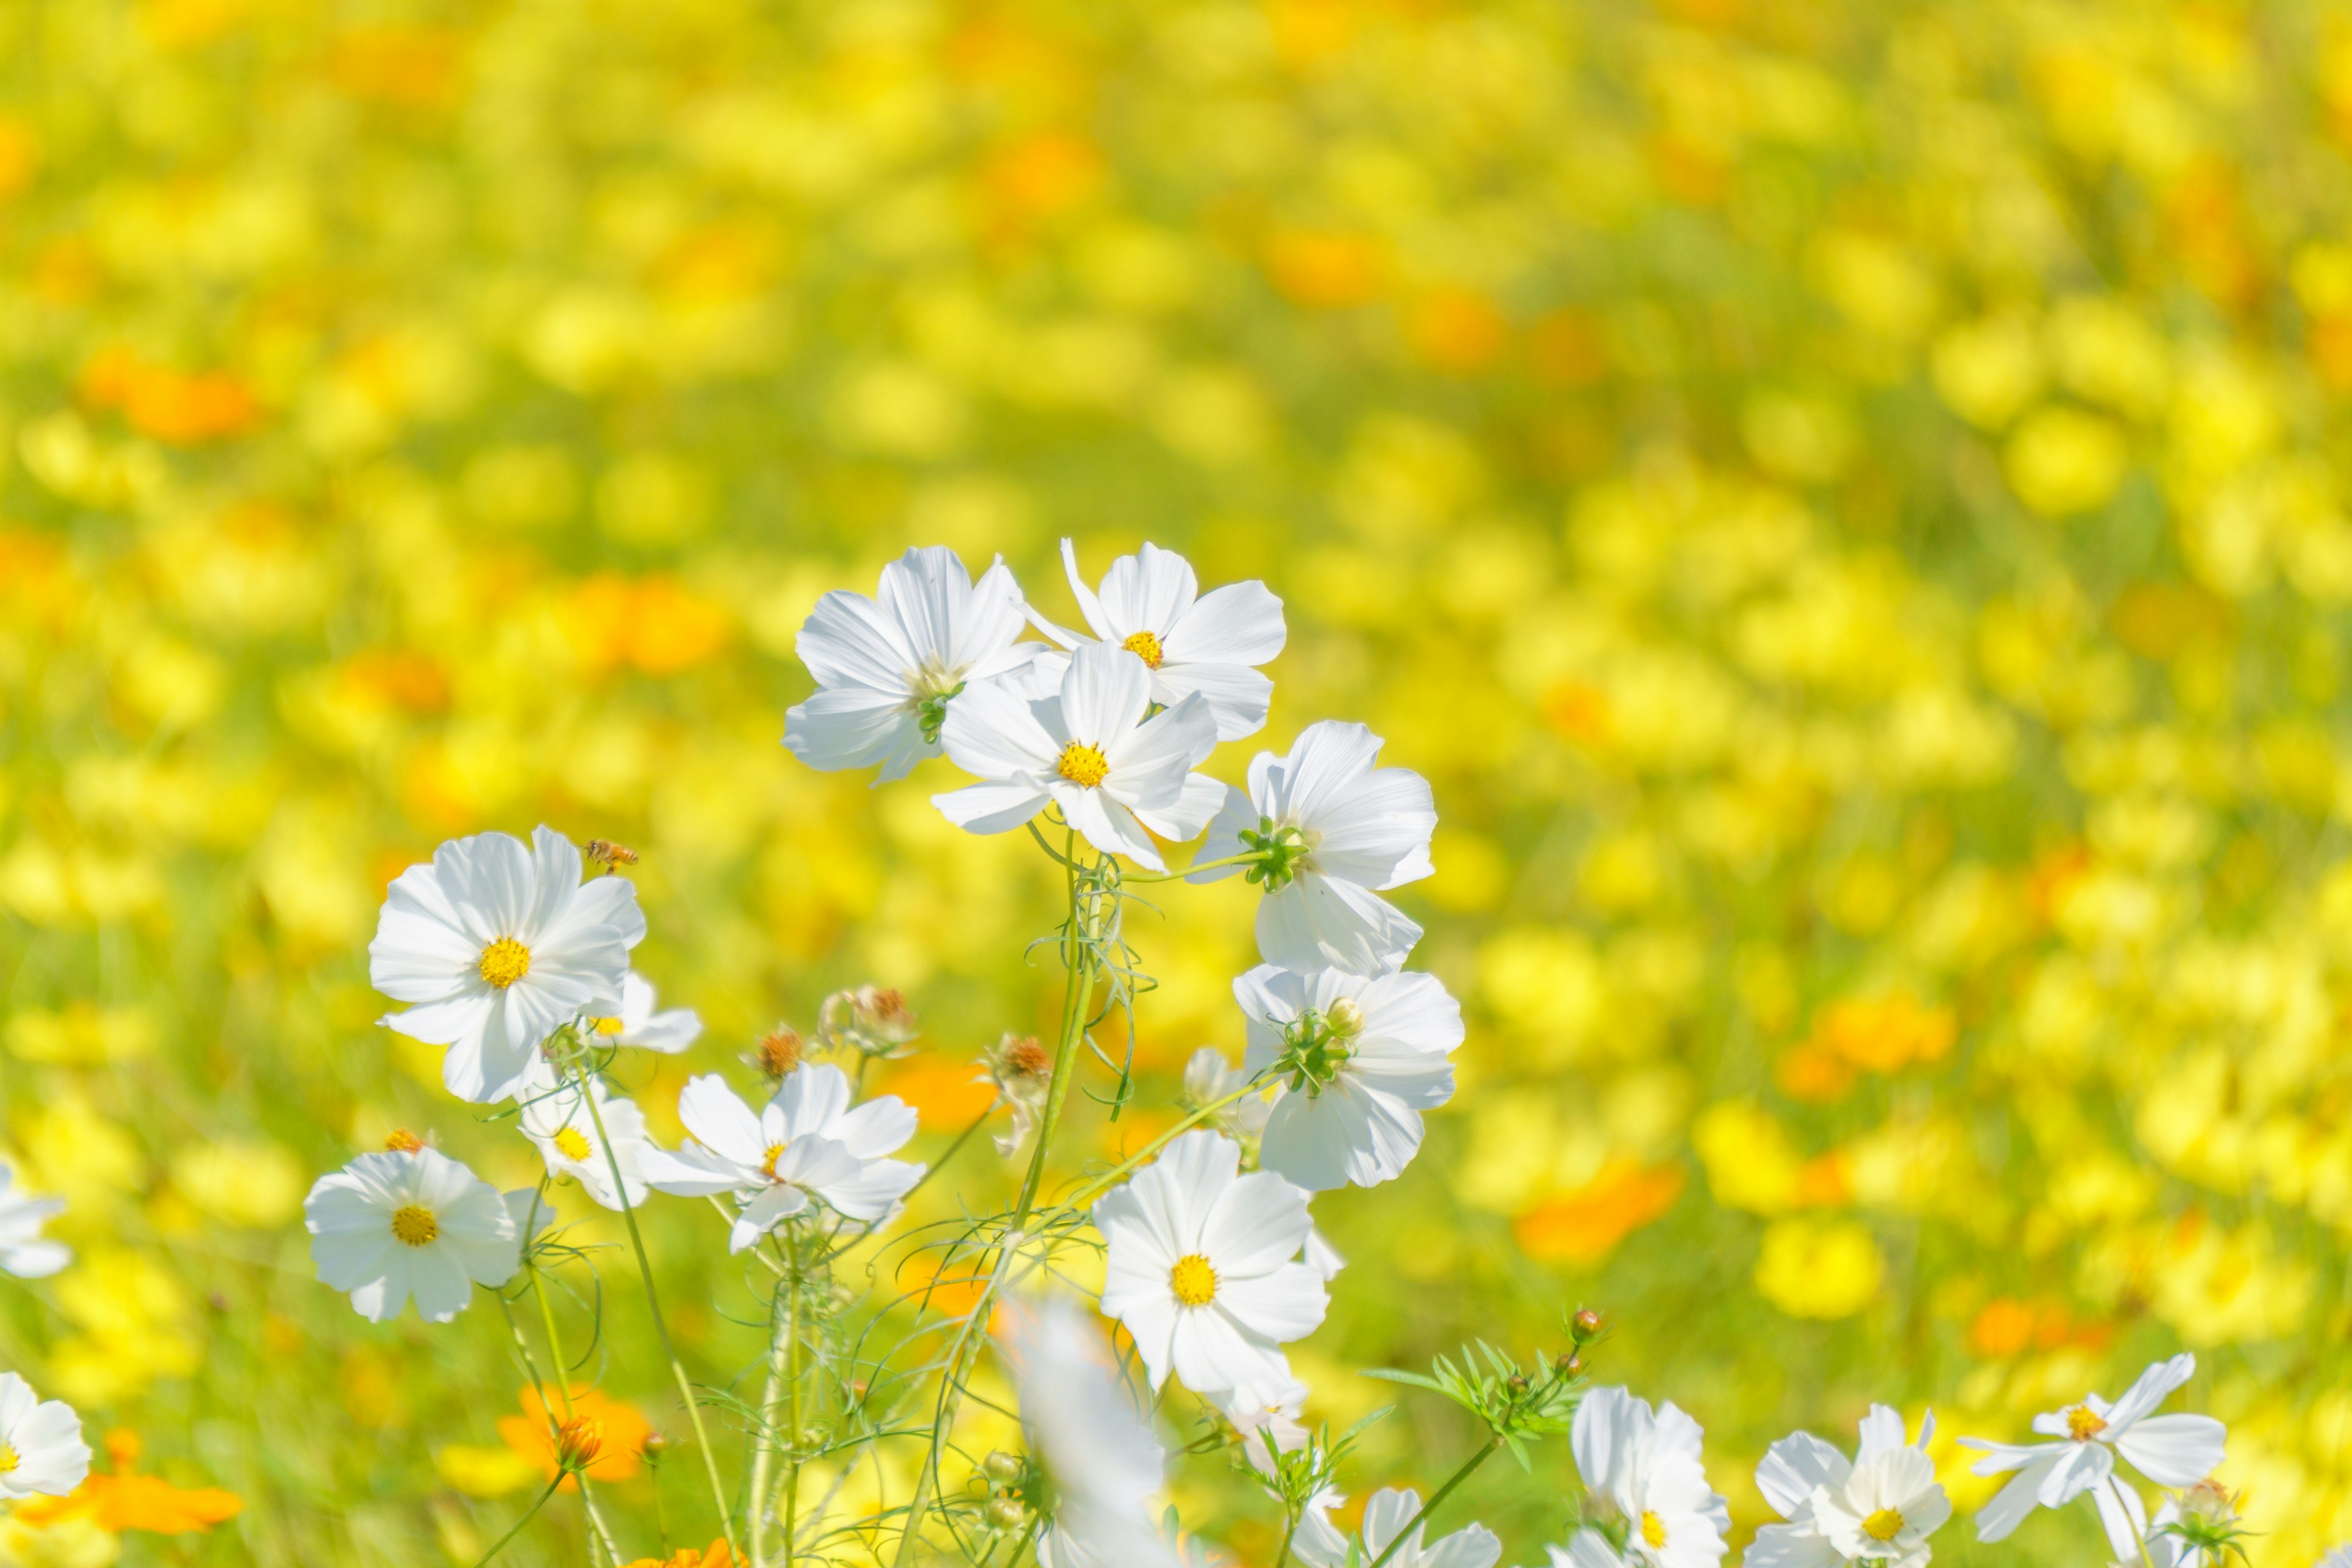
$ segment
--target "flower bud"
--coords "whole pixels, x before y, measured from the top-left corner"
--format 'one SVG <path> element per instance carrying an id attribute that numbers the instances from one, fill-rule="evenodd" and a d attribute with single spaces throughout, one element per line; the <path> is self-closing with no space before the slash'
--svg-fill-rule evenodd
<path id="1" fill-rule="evenodd" d="M 1022 1527 L 1027 1521 L 1028 1510 L 1018 1498 L 1008 1495 L 998 1495 L 986 1505 L 984 1515 L 990 1526 L 1002 1531 L 1012 1531 Z"/>
<path id="2" fill-rule="evenodd" d="M 556 1460 L 560 1468 L 569 1474 L 584 1470 L 599 1456 L 602 1447 L 602 1431 L 600 1423 L 586 1417 L 577 1417 L 560 1424 L 555 1432 Z"/>
<path id="3" fill-rule="evenodd" d="M 656 1431 L 648 1433 L 640 1445 L 641 1454 L 647 1466 L 657 1466 L 675 1445 L 675 1440 L 661 1432 Z"/>
<path id="4" fill-rule="evenodd" d="M 1365 1026 L 1365 1016 L 1360 1004 L 1353 997 L 1342 996 L 1334 1000 L 1325 1013 L 1330 1032 L 1336 1038 L 1351 1038 L 1360 1034 Z"/>
<path id="5" fill-rule="evenodd" d="M 1575 1314 L 1571 1325 L 1571 1334 L 1580 1346 L 1588 1344 L 1600 1335 L 1602 1324 L 1601 1317 L 1595 1309 L 1582 1308 Z"/>
<path id="6" fill-rule="evenodd" d="M 1018 1481 L 1025 1467 L 1020 1458 L 1001 1450 L 992 1451 L 982 1462 L 981 1472 L 992 1482 L 1000 1486 L 1010 1486 Z"/>

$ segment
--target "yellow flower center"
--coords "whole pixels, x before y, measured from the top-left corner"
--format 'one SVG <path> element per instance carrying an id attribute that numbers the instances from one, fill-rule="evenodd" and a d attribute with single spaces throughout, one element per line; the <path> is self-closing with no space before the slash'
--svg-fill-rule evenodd
<path id="1" fill-rule="evenodd" d="M 2070 1436 L 2076 1441 L 2087 1441 L 2106 1428 L 2107 1422 L 2086 1405 L 2074 1407 L 2067 1412 L 2067 1426 Z"/>
<path id="2" fill-rule="evenodd" d="M 625 1031 L 625 1025 L 622 1018 L 615 1016 L 593 1018 L 592 1025 L 593 1031 L 604 1036 L 617 1036 Z"/>
<path id="3" fill-rule="evenodd" d="M 1882 1508 L 1863 1520 L 1863 1528 L 1867 1534 L 1881 1542 L 1890 1541 L 1904 1529 L 1905 1521 L 1899 1510 L 1892 1508 Z"/>
<path id="4" fill-rule="evenodd" d="M 1110 770 L 1107 758 L 1097 747 L 1084 742 L 1073 742 L 1065 747 L 1060 755 L 1057 771 L 1061 776 L 1084 787 L 1092 787 L 1101 784 Z"/>
<path id="5" fill-rule="evenodd" d="M 484 949 L 478 960 L 478 972 L 486 983 L 503 991 L 523 977 L 530 967 L 530 950 L 511 937 L 501 937 Z"/>
<path id="6" fill-rule="evenodd" d="M 410 1247 L 421 1247 L 434 1241 L 438 1236 L 437 1221 L 432 1210 L 410 1204 L 396 1210 L 391 1218 L 391 1229 L 395 1238 Z"/>
<path id="7" fill-rule="evenodd" d="M 785 1142 L 779 1142 L 767 1147 L 760 1172 L 771 1181 L 776 1180 L 776 1166 L 779 1160 L 789 1145 Z"/>
<path id="8" fill-rule="evenodd" d="M 1150 668 L 1156 669 L 1161 666 L 1164 655 L 1157 635 L 1148 630 L 1135 633 L 1127 637 L 1121 645 L 1124 649 L 1137 655 Z"/>
<path id="9" fill-rule="evenodd" d="M 568 1125 L 560 1129 L 554 1135 L 552 1141 L 558 1150 L 568 1158 L 574 1161 L 585 1161 L 592 1152 L 588 1139 L 577 1128 Z"/>
<path id="10" fill-rule="evenodd" d="M 1643 1510 L 1640 1522 L 1642 1537 L 1648 1546 L 1654 1550 L 1663 1548 L 1666 1542 L 1667 1532 L 1664 1522 L 1658 1514 L 1652 1510 Z"/>
<path id="11" fill-rule="evenodd" d="M 4 1442 L 0 1442 L 0 1475 L 5 1475 L 17 1469 L 21 1463 L 20 1456 L 13 1447 Z"/>
<path id="12" fill-rule="evenodd" d="M 1216 1294 L 1218 1280 L 1214 1268 L 1205 1258 L 1196 1254 L 1180 1258 L 1171 1270 L 1171 1287 L 1179 1302 L 1189 1307 L 1200 1307 L 1210 1303 Z"/>

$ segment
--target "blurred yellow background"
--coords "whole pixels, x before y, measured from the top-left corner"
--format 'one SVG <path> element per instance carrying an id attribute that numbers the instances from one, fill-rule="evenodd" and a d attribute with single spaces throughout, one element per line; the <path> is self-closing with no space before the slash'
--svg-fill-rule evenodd
<path id="1" fill-rule="evenodd" d="M 1404 1182 L 1317 1205 L 1350 1267 L 1299 1365 L 1335 1419 L 1389 1399 L 1349 1367 L 1417 1363 L 1474 1333 L 1531 1350 L 1580 1301 L 1612 1316 L 1596 1372 L 1696 1413 L 1743 1531 L 1766 1516 L 1748 1472 L 1767 1441 L 1801 1423 L 1842 1442 L 1874 1397 L 1992 1437 L 2184 1345 L 2201 1358 L 2187 1402 L 2227 1418 L 2260 1564 L 2296 1568 L 2352 1531 L 2352 761 L 2340 715 L 2352 580 L 2343 398 L 2352 375 L 2352 10 L 2295 2 L 1250 0 L 7 0 L 0 25 L 0 1144 L 35 1186 L 69 1197 L 70 1271 L 0 1295 L 0 1360 L 144 1440 L 149 1468 L 247 1500 L 212 1537 L 135 1538 L 125 1560 L 285 1564 L 469 1562 L 536 1472 L 498 1446 L 517 1384 L 488 1297 L 451 1327 L 368 1326 L 312 1277 L 297 1208 L 312 1175 L 410 1124 L 507 1185 L 535 1174 L 528 1146 L 440 1092 L 436 1057 L 378 1030 L 362 954 L 384 881 L 445 836 L 539 823 L 632 844 L 653 930 L 638 966 L 711 1029 L 683 1064 L 624 1068 L 660 1131 L 685 1070 L 730 1070 L 758 1033 L 863 980 L 907 989 L 927 1047 L 896 1072 L 936 1134 L 971 1114 L 971 1058 L 1055 1007 L 1056 979 L 1023 961 L 1054 895 L 1024 841 L 961 836 L 928 805 L 945 763 L 890 790 L 803 770 L 779 746 L 801 617 L 913 542 L 1007 556 L 1045 614 L 1073 619 L 1054 551 L 1070 534 L 1090 576 L 1146 536 L 1283 595 L 1291 626 L 1267 735 L 1219 754 L 1223 777 L 1318 717 L 1366 720 L 1437 789 L 1436 878 L 1402 896 L 1473 1021 L 1460 1095 Z M 1149 1108 L 1098 1136 L 1097 1153 L 1151 1126 L 1194 1046 L 1240 1043 L 1228 980 L 1252 960 L 1245 895 L 1170 889 L 1138 1041 Z M 698 1377 L 724 1385 L 758 1355 L 752 1299 L 698 1208 L 668 1199 L 655 1237 Z M 1461 1495 L 1526 1561 L 1568 1516 L 1559 1444 L 1526 1477 L 1496 1466 Z M 1432 1482 L 1471 1439 L 1415 1395 L 1367 1438 L 1358 1480 Z M 677 1426 L 625 1279 L 607 1288 L 606 1389 Z M 1186 1472 L 1186 1517 L 1265 1568 L 1267 1515 L 1213 1472 Z M 2101 1550 L 2085 1510 L 1986 1550 L 1947 1530 L 1950 1560 L 2080 1561 Z M 509 1561 L 583 1561 L 576 1519 L 552 1509 Z M 960 1157 L 964 1185 L 993 1183 L 983 1140 Z M 0 1561 L 48 1550 L 0 1523 Z M 1986 1494 L 1942 1448 L 1964 1510 Z"/>

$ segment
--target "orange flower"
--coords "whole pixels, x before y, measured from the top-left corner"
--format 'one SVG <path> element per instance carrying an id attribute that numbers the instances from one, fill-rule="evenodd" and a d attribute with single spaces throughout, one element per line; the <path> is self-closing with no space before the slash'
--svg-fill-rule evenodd
<path id="1" fill-rule="evenodd" d="M 670 1558 L 643 1558 L 627 1564 L 625 1568 L 731 1568 L 732 1559 L 725 1540 L 713 1541 L 707 1550 L 699 1552 L 690 1547 L 681 1548 Z"/>
<path id="2" fill-rule="evenodd" d="M 586 1475 L 598 1481 L 621 1480 L 635 1476 L 641 1468 L 643 1445 L 652 1427 L 636 1406 L 613 1399 L 587 1384 L 571 1388 L 569 1415 L 559 1406 L 556 1420 L 593 1427 L 599 1441 L 583 1466 Z M 542 1474 L 551 1480 L 561 1470 L 557 1443 L 546 1408 L 536 1387 L 525 1387 L 520 1396 L 523 1415 L 500 1417 L 496 1426 L 501 1439 L 511 1448 L 541 1468 Z M 562 1481 L 563 1489 L 576 1489 L 576 1483 L 568 1474 Z"/>
<path id="3" fill-rule="evenodd" d="M 1521 1247 L 1532 1258 L 1587 1265 L 1600 1262 L 1626 1236 L 1663 1215 L 1680 1194 L 1685 1181 L 1684 1170 L 1671 1163 L 1644 1169 L 1627 1160 L 1607 1164 L 1594 1180 L 1580 1189 L 1539 1205 L 1518 1216 L 1514 1227 Z"/>
<path id="4" fill-rule="evenodd" d="M 119 1429 L 107 1435 L 106 1448 L 116 1470 L 112 1474 L 92 1471 L 73 1493 L 62 1499 L 38 1499 L 19 1505 L 14 1517 L 36 1526 L 74 1518 L 87 1518 L 102 1530 L 117 1534 L 133 1530 L 167 1534 L 208 1531 L 212 1525 L 239 1514 L 245 1505 L 237 1495 L 217 1489 L 182 1489 L 157 1477 L 136 1473 L 131 1468 L 141 1450 L 136 1434 Z"/>

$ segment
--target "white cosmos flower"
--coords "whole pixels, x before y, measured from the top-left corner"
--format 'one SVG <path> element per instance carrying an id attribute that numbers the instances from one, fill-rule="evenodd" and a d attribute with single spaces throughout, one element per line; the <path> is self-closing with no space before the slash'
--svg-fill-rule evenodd
<path id="1" fill-rule="evenodd" d="M 2112 1405 L 2095 1393 L 2076 1405 L 2034 1416 L 2032 1429 L 2057 1441 L 2021 1446 L 1962 1437 L 1961 1445 L 1985 1452 L 1973 1469 L 1979 1476 L 2017 1473 L 1976 1515 L 1977 1538 L 1987 1542 L 2005 1539 L 2036 1506 L 2058 1508 L 2094 1489 L 2103 1513 L 2118 1506 L 2115 1489 L 2098 1486 L 2111 1475 L 2118 1454 L 2151 1480 L 2165 1487 L 2186 1487 L 2210 1475 L 2222 1461 L 2227 1431 L 2220 1421 L 2199 1414 L 2153 1415 L 2158 1405 L 2195 1373 L 2194 1354 L 2184 1352 L 2149 1366 Z"/>
<path id="2" fill-rule="evenodd" d="M 837 1067 L 805 1065 L 785 1077 L 766 1106 L 756 1113 L 715 1074 L 691 1079 L 680 1094 L 677 1111 L 692 1140 L 675 1153 L 647 1146 L 640 1162 L 649 1185 L 682 1196 L 736 1193 L 744 1202 L 730 1236 L 730 1250 L 743 1251 L 783 1219 L 802 1213 L 816 1199 L 851 1220 L 877 1223 L 887 1219 L 922 1174 L 925 1166 L 887 1158 L 914 1135 L 918 1121 L 913 1109 L 893 1096 L 879 1096 L 852 1110 L 848 1081 Z"/>
<path id="3" fill-rule="evenodd" d="M 679 1053 L 702 1035 L 702 1022 L 691 1008 L 657 1010 L 657 994 L 652 984 L 632 970 L 624 978 L 620 1007 L 616 1014 L 591 1018 L 588 1023 L 594 1035 L 605 1043 L 669 1054 Z"/>
<path id="4" fill-rule="evenodd" d="M 1368 976 L 1328 967 L 1306 975 L 1267 964 L 1237 977 L 1233 989 L 1245 1018 L 1247 1046 L 1244 1071 L 1254 1076 L 1281 1063 L 1278 1094 L 1264 1129 L 1261 1163 L 1304 1188 L 1318 1192 L 1348 1184 L 1373 1186 L 1399 1175 L 1419 1149 L 1423 1134 L 1422 1113 L 1447 1103 L 1454 1087 L 1448 1056 L 1465 1038 L 1460 1006 L 1433 974 L 1409 973 Z"/>
<path id="5" fill-rule="evenodd" d="M 567 838 L 542 825 L 529 847 L 507 833 L 487 833 L 445 842 L 429 863 L 411 867 L 392 882 L 370 950 L 372 984 L 410 1008 L 381 1021 L 410 1037 L 449 1047 L 443 1066 L 447 1088 L 462 1100 L 483 1104 L 509 1096 L 554 1030 L 579 1016 L 614 1013 L 621 1007 L 629 952 L 646 930 L 632 882 L 607 875 L 582 884 L 582 855 Z"/>
<path id="6" fill-rule="evenodd" d="M 646 1194 L 641 1163 L 647 1145 L 643 1114 L 632 1100 L 612 1096 L 603 1081 L 591 1073 L 585 1095 L 577 1079 L 559 1079 L 552 1065 L 541 1061 L 518 1087 L 519 1128 L 540 1150 L 551 1175 L 575 1179 L 597 1204 L 613 1210 L 641 1205 Z M 617 1161 L 625 1185 L 616 1190 L 612 1169 Z"/>
<path id="7" fill-rule="evenodd" d="M 1388 1561 L 1387 1568 L 1493 1568 L 1502 1552 L 1499 1538 L 1475 1522 L 1433 1543 L 1423 1545 L 1423 1527 L 1416 1526 Z M 1379 1557 L 1420 1511 L 1421 1499 L 1414 1489 L 1382 1489 L 1367 1501 L 1360 1531 L 1363 1551 L 1360 1562 L 1369 1563 Z M 1328 1548 L 1338 1533 L 1326 1523 L 1324 1531 L 1311 1535 L 1302 1529 L 1296 1542 L 1297 1556 L 1310 1568 L 1341 1568 L 1348 1559 L 1344 1539 L 1335 1553 Z"/>
<path id="8" fill-rule="evenodd" d="M 45 1278 L 59 1271 L 71 1260 L 72 1251 L 63 1244 L 42 1237 L 40 1232 L 47 1220 L 65 1211 L 65 1200 L 60 1197 L 31 1197 L 15 1187 L 15 1173 L 5 1162 L 0 1162 L 0 1271 L 23 1279 Z"/>
<path id="9" fill-rule="evenodd" d="M 36 1495 L 64 1497 L 77 1489 L 88 1473 L 91 1452 L 83 1439 L 79 1416 L 62 1401 L 43 1401 L 19 1374 L 0 1372 L 0 1501 L 15 1502 Z"/>
<path id="10" fill-rule="evenodd" d="M 1066 1299 L 1009 1302 L 1003 1344 L 1014 1371 L 1020 1415 L 1030 1453 L 1049 1477 L 1057 1499 L 1051 1529 L 1037 1546 L 1042 1568 L 1175 1568 L 1177 1559 L 1151 1526 L 1147 1504 L 1162 1485 L 1165 1454 L 1119 1371 L 1105 1335 Z"/>
<path id="11" fill-rule="evenodd" d="M 1065 538 L 1061 551 L 1072 592 L 1095 640 L 1135 653 L 1151 669 L 1151 700 L 1171 708 L 1196 691 L 1208 700 L 1221 742 L 1244 738 L 1264 727 L 1274 683 L 1255 668 L 1278 657 L 1286 639 L 1281 601 L 1259 581 L 1243 581 L 1200 595 L 1194 573 L 1183 557 L 1146 542 L 1138 553 L 1115 560 L 1097 591 L 1088 591 L 1079 574 L 1073 542 Z M 1045 620 L 1031 608 L 1029 620 L 1065 651 L 1085 645 L 1089 639 Z M 1048 654 L 1040 662 L 1059 662 L 1059 656 Z"/>
<path id="12" fill-rule="evenodd" d="M 420 1315 L 432 1321 L 447 1321 L 470 1302 L 473 1285 L 500 1286 L 514 1275 L 521 1261 L 518 1225 L 504 1195 L 461 1163 L 427 1147 L 410 1152 L 365 1153 L 315 1183 L 304 1205 L 314 1262 L 324 1283 L 350 1293 L 353 1308 L 372 1321 L 389 1321 L 414 1295 Z"/>
<path id="13" fill-rule="evenodd" d="M 1786 1523 L 1762 1527 L 1743 1560 L 1747 1568 L 1826 1568 L 1867 1558 L 1914 1567 L 1929 1560 L 1928 1537 L 1948 1519 L 1951 1510 L 1925 1450 L 1935 1430 L 1932 1414 L 1926 1418 L 1917 1446 L 1907 1445 L 1904 1418 L 1891 1407 L 1874 1404 L 1860 1425 L 1859 1445 L 1853 1460 L 1811 1433 L 1795 1432 L 1773 1444 L 1755 1471 L 1759 1489 Z"/>
<path id="14" fill-rule="evenodd" d="M 1579 1406 L 1571 1426 L 1571 1449 L 1591 1500 L 1627 1522 L 1626 1560 L 1647 1568 L 1715 1568 L 1725 1553 L 1729 1520 L 1726 1500 L 1711 1491 L 1704 1474 L 1701 1429 L 1695 1420 L 1669 1401 L 1655 1410 L 1620 1385 L 1592 1390 Z"/>
<path id="15" fill-rule="evenodd" d="M 1224 786 L 1191 771 L 1215 749 L 1215 724 L 1204 700 L 1195 693 L 1148 719 L 1151 676 L 1139 658 L 1113 647 L 1088 644 L 1073 655 L 1056 695 L 1029 700 L 1003 686 L 974 688 L 948 714 L 943 737 L 950 760 L 985 782 L 931 797 L 949 820 L 975 833 L 991 834 L 1018 829 L 1051 803 L 1095 848 L 1159 870 L 1163 863 L 1146 829 L 1178 842 L 1199 836 L 1214 812 Z"/>
<path id="16" fill-rule="evenodd" d="M 1205 1129 L 1175 1139 L 1156 1163 L 1095 1204 L 1094 1221 L 1108 1243 L 1102 1310 L 1120 1320 L 1132 1336 L 1156 1390 L 1171 1370 L 1193 1392 L 1205 1394 L 1279 1388 L 1289 1381 L 1288 1363 L 1279 1345 L 1310 1332 L 1322 1321 L 1328 1300 L 1324 1286 L 1297 1258 L 1310 1230 L 1307 1194 L 1270 1171 L 1238 1175 L 1239 1146 Z"/>
<path id="17" fill-rule="evenodd" d="M 1261 860 L 1249 873 L 1267 889 L 1255 919 L 1260 954 L 1269 963 L 1305 973 L 1330 966 L 1370 974 L 1397 969 L 1422 934 L 1421 927 L 1377 894 L 1433 874 L 1428 847 L 1437 818 L 1428 782 L 1408 770 L 1374 766 L 1382 742 L 1363 725 L 1324 721 L 1307 727 L 1285 756 L 1261 752 L 1250 763 L 1247 791 L 1230 791 L 1199 856 L 1204 863 L 1255 852 Z M 1244 868 L 1225 867 L 1192 874 L 1196 882 L 1233 875 Z"/>
<path id="18" fill-rule="evenodd" d="M 1248 1075 L 1230 1065 L 1223 1052 L 1213 1046 L 1202 1046 L 1187 1059 L 1182 1079 L 1184 1102 L 1194 1108 L 1214 1105 L 1243 1088 Z M 1258 1095 L 1249 1095 L 1214 1112 L 1213 1124 L 1229 1135 L 1247 1142 L 1262 1135 L 1272 1104 Z"/>
<path id="19" fill-rule="evenodd" d="M 824 595 L 801 629 L 795 647 L 820 689 L 788 712 L 784 745 L 806 764 L 826 772 L 882 764 L 877 784 L 902 778 L 919 760 L 939 754 L 941 721 L 962 694 L 1003 679 L 1023 679 L 1045 645 L 1015 643 L 1025 624 L 1022 594 L 1009 569 L 997 558 L 975 584 L 952 549 L 935 546 L 912 549 L 883 569 L 876 599 L 841 589 Z"/>

